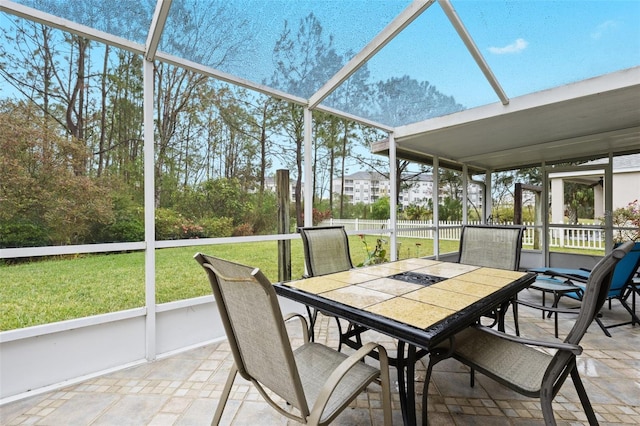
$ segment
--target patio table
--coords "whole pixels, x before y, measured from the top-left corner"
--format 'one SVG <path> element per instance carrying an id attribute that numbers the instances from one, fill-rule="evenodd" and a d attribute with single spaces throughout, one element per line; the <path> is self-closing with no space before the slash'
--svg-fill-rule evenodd
<path id="1" fill-rule="evenodd" d="M 545 318 L 546 297 L 546 293 L 549 292 L 553 294 L 553 301 L 550 308 L 557 308 L 560 298 L 567 293 L 578 293 L 582 291 L 581 288 L 572 284 L 553 279 L 538 278 L 529 288 L 542 291 L 542 305 L 540 308 L 542 311 L 542 318 Z M 554 323 L 555 337 L 558 338 L 558 311 L 549 310 L 547 317 L 554 315 Z M 576 309 L 576 315 L 578 312 Z"/>
<path id="2" fill-rule="evenodd" d="M 273 284 L 277 294 L 323 311 L 398 340 L 398 356 L 396 366 L 398 373 L 400 400 L 404 423 L 412 426 L 416 423 L 415 403 L 414 370 L 417 356 L 434 348 L 447 339 L 454 343 L 453 335 L 476 322 L 483 314 L 506 304 L 520 291 L 535 281 L 536 274 L 491 268 L 420 258 L 414 258 L 377 265 L 321 276 Z M 409 346 L 406 359 L 404 353 L 405 345 Z M 499 323 L 500 328 L 504 326 L 503 318 Z"/>

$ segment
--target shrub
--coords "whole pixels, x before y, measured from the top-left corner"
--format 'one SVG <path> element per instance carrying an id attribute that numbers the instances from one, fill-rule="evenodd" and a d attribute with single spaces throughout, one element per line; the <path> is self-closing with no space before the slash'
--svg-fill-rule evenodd
<path id="1" fill-rule="evenodd" d="M 108 225 L 102 230 L 101 234 L 100 242 L 126 242 L 143 241 L 145 237 L 144 223 L 138 219 L 132 218 L 126 219 L 118 219 L 115 223 Z"/>
<path id="2" fill-rule="evenodd" d="M 253 232 L 256 234 L 268 234 L 277 232 L 278 210 L 276 194 L 269 192 L 265 192 L 261 194 L 253 194 L 249 203 L 250 208 L 240 221 L 253 224 Z"/>
<path id="3" fill-rule="evenodd" d="M 177 239 L 180 234 L 180 228 L 181 216 L 176 212 L 167 208 L 157 208 L 155 214 L 155 236 L 157 240 L 166 240 Z"/>
<path id="4" fill-rule="evenodd" d="M 115 218 L 112 222 L 105 225 L 95 224 L 91 233 L 92 238 L 91 242 L 99 243 L 144 241 L 145 235 L 143 209 L 133 204 L 121 203 L 116 200 L 114 203 L 114 210 Z"/>
<path id="5" fill-rule="evenodd" d="M 203 230 L 203 227 L 199 225 L 186 220 L 181 223 L 179 228 L 181 232 L 180 231 L 179 239 L 194 239 L 206 237 Z"/>
<path id="6" fill-rule="evenodd" d="M 219 218 L 212 218 L 201 220 L 200 224 L 202 227 L 204 235 L 211 238 L 216 237 L 227 237 L 232 236 L 234 232 L 233 223 L 233 219 L 224 217 Z"/>
<path id="7" fill-rule="evenodd" d="M 235 228 L 233 232 L 233 236 L 249 236 L 254 234 L 252 225 L 248 223 L 243 223 Z"/>
<path id="8" fill-rule="evenodd" d="M 0 248 L 13 248 L 30 247 L 47 246 L 47 231 L 41 226 L 34 223 L 21 221 L 23 222 L 4 223 L 0 223 Z"/>
<path id="9" fill-rule="evenodd" d="M 178 213 L 171 209 L 163 208 L 156 209 L 155 226 L 156 240 L 192 239 L 195 238 L 201 238 L 205 236 L 203 227 L 184 217 Z"/>
<path id="10" fill-rule="evenodd" d="M 640 200 L 634 200 L 625 207 L 614 210 L 612 217 L 614 227 L 622 227 L 635 228 L 626 230 L 618 229 L 615 230 L 614 241 L 618 242 L 622 242 L 630 240 L 635 241 L 640 241 Z"/>
<path id="11" fill-rule="evenodd" d="M 331 218 L 331 210 L 321 211 L 313 207 L 312 211 L 313 217 L 312 222 L 313 220 L 313 226 L 316 226 L 325 220 Z"/>
<path id="12" fill-rule="evenodd" d="M 363 262 L 357 265 L 359 267 L 388 262 L 386 255 L 388 251 L 384 248 L 384 244 L 386 244 L 386 240 L 379 238 L 376 239 L 376 244 L 374 247 L 370 247 L 367 242 L 366 238 L 362 233 L 357 236 L 359 236 L 364 245 L 365 253 L 366 253 L 365 258 Z"/>

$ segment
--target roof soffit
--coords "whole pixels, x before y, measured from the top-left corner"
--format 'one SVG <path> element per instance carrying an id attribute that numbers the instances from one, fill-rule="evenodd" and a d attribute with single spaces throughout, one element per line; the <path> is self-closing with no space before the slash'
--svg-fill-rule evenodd
<path id="1" fill-rule="evenodd" d="M 515 166 L 568 159 L 584 156 L 593 158 L 611 152 L 627 152 L 640 151 L 640 66 L 630 69 L 541 92 L 512 99 L 509 105 L 493 104 L 396 128 L 394 134 L 399 154 L 405 151 L 414 155 L 438 156 L 484 169 L 503 169 Z"/>

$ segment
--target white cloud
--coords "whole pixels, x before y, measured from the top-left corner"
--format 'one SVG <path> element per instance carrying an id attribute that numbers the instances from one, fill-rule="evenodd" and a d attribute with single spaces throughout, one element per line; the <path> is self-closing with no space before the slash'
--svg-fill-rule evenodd
<path id="1" fill-rule="evenodd" d="M 596 40 L 601 38 L 604 34 L 606 32 L 618 26 L 617 22 L 612 20 L 609 20 L 602 23 L 596 27 L 595 31 L 591 33 L 591 38 L 596 39 Z"/>
<path id="2" fill-rule="evenodd" d="M 491 53 L 500 55 L 505 54 L 518 53 L 522 51 L 528 46 L 528 42 L 521 38 L 519 38 L 512 43 L 503 47 L 490 47 L 489 50 Z"/>

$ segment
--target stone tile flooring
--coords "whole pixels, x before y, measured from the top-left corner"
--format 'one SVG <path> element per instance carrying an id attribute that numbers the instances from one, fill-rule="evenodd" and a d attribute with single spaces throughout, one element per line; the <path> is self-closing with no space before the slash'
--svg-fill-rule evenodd
<path id="1" fill-rule="evenodd" d="M 204 425 L 210 422 L 232 361 L 228 343 L 222 342 L 95 378 L 79 384 L 16 401 L 0 406 L 0 425 Z M 624 326 L 610 329 L 613 338 L 606 337 L 594 322 L 583 340 L 584 353 L 579 358 L 579 369 L 600 424 L 640 424 L 640 326 Z M 451 359 L 436 365 L 429 391 L 428 409 L 430 425 L 542 425 L 542 414 L 537 400 L 520 396 L 478 374 L 475 388 L 470 388 L 468 369 Z M 295 423 L 278 415 L 262 398 L 253 386 L 237 377 L 222 420 L 223 425 L 287 425 Z M 381 425 L 380 386 L 372 385 L 333 423 L 337 425 Z M 559 425 L 583 425 L 588 423 L 572 383 L 569 378 L 554 400 L 554 411 Z M 540 311 L 520 307 L 521 334 L 528 337 L 553 339 L 553 319 L 541 319 Z M 335 347 L 337 335 L 334 319 L 322 318 L 317 339 Z M 612 310 L 605 309 L 603 320 L 607 323 L 627 320 L 630 316 L 614 301 Z M 421 413 L 421 395 L 425 367 L 419 362 L 416 376 L 417 412 Z M 395 349 L 394 341 L 385 336 L 370 332 L 368 338 L 384 343 L 393 356 Z M 394 424 L 402 424 L 398 394 L 393 392 Z M 560 317 L 560 336 L 566 335 L 572 324 L 571 315 Z M 540 292 L 526 289 L 519 297 L 531 300 L 540 300 Z M 293 345 L 300 342 L 300 334 L 290 327 Z M 392 381 L 396 380 L 392 369 Z"/>

